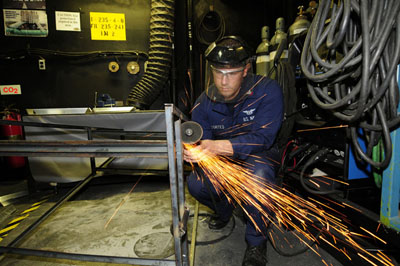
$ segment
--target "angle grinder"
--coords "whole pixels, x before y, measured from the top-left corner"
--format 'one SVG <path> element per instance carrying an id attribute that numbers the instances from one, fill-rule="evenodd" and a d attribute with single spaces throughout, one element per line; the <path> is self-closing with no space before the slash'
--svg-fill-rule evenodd
<path id="1" fill-rule="evenodd" d="M 181 128 L 182 142 L 186 144 L 194 144 L 198 142 L 202 138 L 203 134 L 203 130 L 200 124 L 196 122 L 192 121 L 188 121 L 183 123 L 182 122 Z"/>

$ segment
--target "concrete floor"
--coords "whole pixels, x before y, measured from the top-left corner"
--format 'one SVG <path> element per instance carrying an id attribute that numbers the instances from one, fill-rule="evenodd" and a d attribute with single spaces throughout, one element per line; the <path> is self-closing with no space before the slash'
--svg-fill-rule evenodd
<path id="1" fill-rule="evenodd" d="M 171 207 L 168 179 L 164 179 L 148 177 L 142 179 L 132 192 L 127 196 L 135 182 L 134 177 L 124 178 L 109 176 L 93 181 L 90 185 L 71 200 L 67 202 L 26 238 L 18 247 L 79 253 L 150 258 L 160 258 L 173 259 L 173 239 L 170 233 L 171 218 L 170 205 Z M 235 217 L 225 229 L 218 231 L 212 231 L 208 229 L 207 221 L 210 210 L 204 207 L 200 207 L 200 212 L 195 253 L 194 265 L 233 266 L 241 265 L 245 249 L 244 234 L 245 226 L 240 217 Z M 18 236 L 21 232 L 50 208 L 69 188 L 61 187 L 55 195 L 52 190 L 43 190 L 30 196 L 22 198 L 11 204 L 16 210 L 6 218 L 1 225 L 0 231 L 11 220 L 20 216 L 23 211 L 28 209 L 48 195 L 48 200 L 40 204 L 38 208 L 30 212 L 28 217 L 22 220 L 18 226 L 9 232 L 0 243 L 1 246 L 5 246 Z M 324 265 L 322 259 L 329 265 L 342 265 L 333 257 L 323 250 L 319 250 L 321 257 L 309 250 L 299 255 L 292 257 L 286 257 L 279 255 L 268 243 L 268 265 L 305 265 L 310 266 Z M 0 262 L 0 265 L 11 266 L 27 266 L 38 265 L 42 266 L 59 265 L 110 265 L 110 264 L 12 255 L 5 255 Z M 193 215 L 195 201 L 187 194 L 187 203 Z M 121 202 L 124 202 L 109 223 L 108 222 Z M 188 232 L 191 233 L 193 220 L 191 215 Z M 7 190 L 6 186 L 2 186 L 2 191 Z"/>

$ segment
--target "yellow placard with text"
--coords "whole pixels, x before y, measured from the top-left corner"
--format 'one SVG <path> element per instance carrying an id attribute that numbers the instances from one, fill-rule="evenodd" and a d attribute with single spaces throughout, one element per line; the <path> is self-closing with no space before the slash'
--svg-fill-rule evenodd
<path id="1" fill-rule="evenodd" d="M 126 41 L 125 14 L 121 13 L 108 13 L 94 12 L 90 12 L 90 16 L 91 38 L 93 40 L 103 40 L 122 41 Z"/>

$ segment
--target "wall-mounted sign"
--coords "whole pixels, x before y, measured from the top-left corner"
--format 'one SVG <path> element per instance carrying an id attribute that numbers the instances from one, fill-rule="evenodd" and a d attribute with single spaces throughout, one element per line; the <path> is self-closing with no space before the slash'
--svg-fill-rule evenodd
<path id="1" fill-rule="evenodd" d="M 3 0 L 3 8 L 16 9 L 46 9 L 46 0 Z"/>
<path id="2" fill-rule="evenodd" d="M 90 12 L 91 37 L 92 40 L 105 40 L 122 41 L 126 41 L 125 14 L 121 13 L 110 13 Z"/>
<path id="3" fill-rule="evenodd" d="M 80 13 L 78 12 L 71 12 L 55 11 L 56 19 L 56 30 L 61 31 L 81 31 L 80 17 Z"/>
<path id="4" fill-rule="evenodd" d="M 21 86 L 19 85 L 0 85 L 0 89 L 1 95 L 20 95 L 21 93 Z"/>
<path id="5" fill-rule="evenodd" d="M 38 10 L 20 10 L 4 9 L 3 11 L 5 34 L 7 36 L 15 36 L 38 37 L 46 37 L 48 34 L 48 27 L 47 16 L 46 11 Z"/>

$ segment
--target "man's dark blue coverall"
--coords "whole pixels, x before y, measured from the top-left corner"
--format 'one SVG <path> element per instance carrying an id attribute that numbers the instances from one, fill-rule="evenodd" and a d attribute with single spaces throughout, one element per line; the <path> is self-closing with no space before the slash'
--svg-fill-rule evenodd
<path id="1" fill-rule="evenodd" d="M 226 139 L 232 143 L 234 153 L 232 157 L 236 160 L 244 161 L 253 173 L 269 182 L 275 183 L 275 167 L 277 163 L 270 159 L 279 160 L 278 151 L 274 144 L 275 139 L 283 118 L 283 101 L 282 90 L 276 82 L 265 77 L 249 74 L 243 80 L 238 96 L 230 102 L 225 102 L 215 86 L 210 86 L 197 100 L 192 115 L 192 120 L 199 123 L 203 129 L 203 139 L 209 139 L 213 140 Z M 218 194 L 206 176 L 199 170 L 197 174 L 193 172 L 189 175 L 187 182 L 189 191 L 198 201 L 216 211 L 222 221 L 227 221 L 231 216 L 234 208 L 222 193 Z M 247 212 L 253 217 L 263 234 L 257 231 L 251 221 L 247 219 L 245 238 L 249 245 L 254 246 L 262 244 L 265 240 L 266 227 L 258 210 L 252 206 L 245 206 Z M 260 162 L 260 159 L 249 155 L 261 156 L 266 163 Z M 217 205 L 215 209 L 210 193 L 212 193 Z M 203 178 L 197 177 L 199 173 Z"/>

